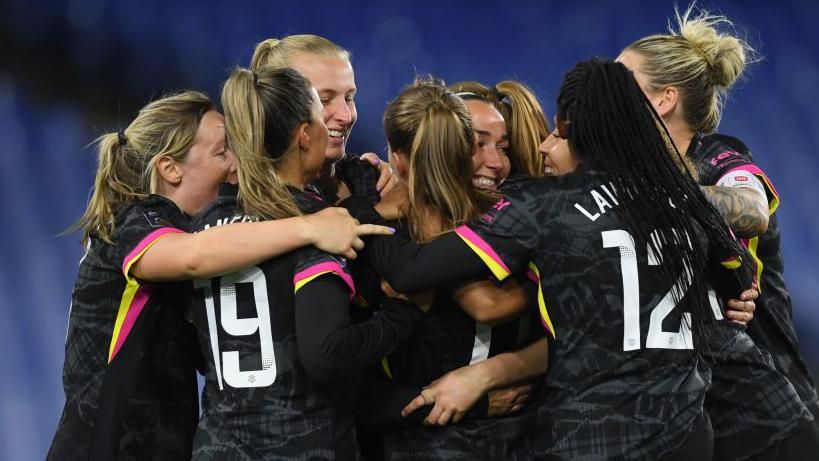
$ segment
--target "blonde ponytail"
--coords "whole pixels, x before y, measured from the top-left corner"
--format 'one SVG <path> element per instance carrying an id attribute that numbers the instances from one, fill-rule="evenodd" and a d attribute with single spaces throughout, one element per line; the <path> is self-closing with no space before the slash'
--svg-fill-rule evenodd
<path id="1" fill-rule="evenodd" d="M 293 69 L 275 69 L 267 67 L 255 72 L 245 69 L 236 69 L 223 86 L 222 101 L 225 113 L 228 142 L 236 156 L 239 182 L 239 205 L 246 214 L 264 219 L 277 219 L 300 215 L 301 212 L 277 172 L 278 163 L 286 153 L 300 124 L 311 122 L 313 96 L 309 82 Z"/>

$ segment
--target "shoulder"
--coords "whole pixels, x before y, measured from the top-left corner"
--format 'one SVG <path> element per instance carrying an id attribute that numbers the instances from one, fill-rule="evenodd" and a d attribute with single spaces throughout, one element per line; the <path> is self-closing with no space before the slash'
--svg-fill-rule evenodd
<path id="1" fill-rule="evenodd" d="M 722 171 L 731 167 L 744 165 L 753 163 L 753 159 L 750 151 L 746 145 L 736 137 L 715 133 L 714 134 L 704 135 L 696 137 L 692 142 L 694 143 L 692 154 L 692 160 L 697 164 L 701 171 L 716 170 Z"/>
<path id="2" fill-rule="evenodd" d="M 304 213 L 308 214 L 317 212 L 330 206 L 318 192 L 309 186 L 302 190 L 292 187 L 288 187 L 289 192 L 300 210 Z"/>
<path id="3" fill-rule="evenodd" d="M 147 234 L 160 229 L 176 229 L 182 231 L 188 231 L 190 224 L 190 218 L 177 207 L 175 203 L 166 198 L 156 195 L 152 195 L 143 200 L 123 206 L 115 212 L 115 229 L 113 237 L 115 241 L 122 237 L 134 234 Z"/>

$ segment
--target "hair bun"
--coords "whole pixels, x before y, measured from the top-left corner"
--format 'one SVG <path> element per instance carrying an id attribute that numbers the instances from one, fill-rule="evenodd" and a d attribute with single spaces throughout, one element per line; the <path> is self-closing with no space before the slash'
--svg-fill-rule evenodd
<path id="1" fill-rule="evenodd" d="M 730 32 L 721 32 L 718 27 L 725 25 L 729 28 L 733 25 L 725 16 L 713 15 L 702 9 L 695 17 L 690 17 L 693 10 L 693 5 L 681 15 L 677 11 L 677 19 L 679 26 L 679 35 L 688 42 L 697 53 L 701 55 L 706 63 L 713 83 L 718 86 L 728 87 L 734 84 L 745 69 L 748 56 L 753 54 L 754 50 L 743 40 L 735 36 Z"/>

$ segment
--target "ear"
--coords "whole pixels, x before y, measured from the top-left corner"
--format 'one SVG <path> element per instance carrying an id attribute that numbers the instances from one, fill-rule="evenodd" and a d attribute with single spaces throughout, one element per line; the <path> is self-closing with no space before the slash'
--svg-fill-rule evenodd
<path id="1" fill-rule="evenodd" d="M 401 151 L 396 151 L 390 150 L 390 163 L 393 168 L 395 172 L 400 178 L 404 178 L 408 177 L 409 168 L 409 164 L 408 157 Z"/>
<path id="2" fill-rule="evenodd" d="M 311 141 L 310 136 L 308 132 L 309 123 L 303 121 L 297 128 L 297 138 L 299 147 L 301 151 L 305 151 L 309 149 Z"/>
<path id="3" fill-rule="evenodd" d="M 183 171 L 179 163 L 170 157 L 163 154 L 156 162 L 155 167 L 160 178 L 165 182 L 175 186 L 182 182 Z"/>
<path id="4" fill-rule="evenodd" d="M 669 115 L 675 111 L 679 101 L 679 93 L 677 88 L 673 86 L 669 86 L 660 90 L 657 95 L 653 99 L 652 103 L 660 117 L 665 119 Z"/>

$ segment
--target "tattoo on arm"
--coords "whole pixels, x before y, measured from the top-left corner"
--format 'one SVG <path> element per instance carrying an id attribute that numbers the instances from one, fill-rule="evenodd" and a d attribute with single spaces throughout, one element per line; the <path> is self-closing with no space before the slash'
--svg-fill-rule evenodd
<path id="1" fill-rule="evenodd" d="M 769 217 L 767 199 L 757 191 L 749 188 L 738 188 L 715 186 L 701 186 L 705 196 L 720 213 L 739 238 L 752 238 L 758 236 L 767 229 Z"/>

